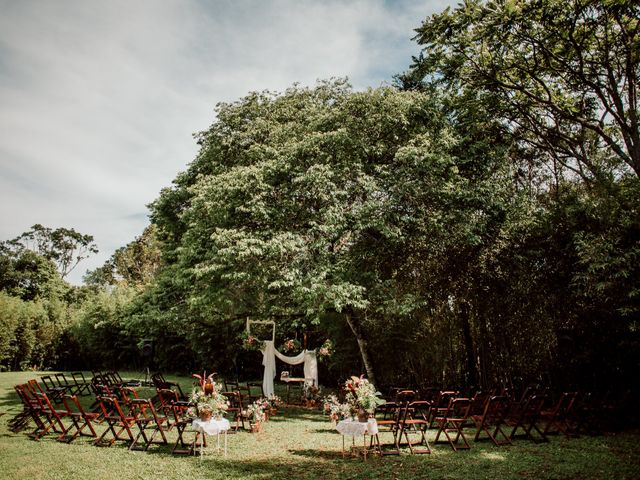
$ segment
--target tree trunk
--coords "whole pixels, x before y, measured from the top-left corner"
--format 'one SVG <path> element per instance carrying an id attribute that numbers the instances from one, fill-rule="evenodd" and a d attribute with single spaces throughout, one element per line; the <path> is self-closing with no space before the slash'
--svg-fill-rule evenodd
<path id="1" fill-rule="evenodd" d="M 460 312 L 466 356 L 467 370 L 467 378 L 468 386 L 473 386 L 477 387 L 477 374 L 471 328 L 469 317 L 470 316 L 469 307 L 466 302 L 462 301 L 461 304 Z"/>
<path id="2" fill-rule="evenodd" d="M 361 356 L 366 372 L 367 377 L 370 382 L 377 386 L 373 367 L 369 353 L 367 341 L 364 335 L 360 320 L 356 314 L 352 312 L 347 312 L 345 315 L 347 323 L 354 334 L 358 344 Z"/>

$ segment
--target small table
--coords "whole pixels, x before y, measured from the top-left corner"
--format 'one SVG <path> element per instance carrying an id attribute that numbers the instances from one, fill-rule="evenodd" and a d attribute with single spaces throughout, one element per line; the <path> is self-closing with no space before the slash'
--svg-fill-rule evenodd
<path id="1" fill-rule="evenodd" d="M 282 381 L 287 383 L 287 390 L 286 405 L 289 406 L 290 402 L 290 390 L 292 382 L 293 384 L 297 383 L 301 386 L 305 385 L 304 384 L 306 379 L 301 377 L 281 377 L 281 381 Z"/>
<path id="2" fill-rule="evenodd" d="M 356 420 L 346 419 L 339 422 L 336 426 L 337 431 L 342 435 L 342 455 L 345 456 L 345 436 L 348 435 L 352 437 L 352 447 L 355 446 L 355 436 L 363 436 L 363 452 L 364 460 L 366 461 L 368 450 L 366 444 L 366 435 L 378 435 L 378 428 L 376 420 L 374 418 L 370 418 L 367 422 L 360 422 Z"/>
<path id="3" fill-rule="evenodd" d="M 217 451 L 220 451 L 220 434 L 224 433 L 224 455 L 227 456 L 227 432 L 230 428 L 230 423 L 227 419 L 223 418 L 218 420 L 212 419 L 205 421 L 198 419 L 194 419 L 192 423 L 192 429 L 197 432 L 196 435 L 196 440 L 194 440 L 194 445 L 197 443 L 197 434 L 202 434 L 202 440 L 200 443 L 200 458 L 202 461 L 204 443 L 206 435 L 217 435 Z"/>

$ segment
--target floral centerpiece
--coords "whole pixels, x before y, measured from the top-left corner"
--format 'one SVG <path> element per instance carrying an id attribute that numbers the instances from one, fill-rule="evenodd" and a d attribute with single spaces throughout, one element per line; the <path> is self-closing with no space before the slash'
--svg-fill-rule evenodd
<path id="1" fill-rule="evenodd" d="M 303 348 L 302 347 L 301 342 L 296 339 L 286 339 L 283 344 L 281 348 L 281 350 L 287 353 L 291 353 L 299 351 Z"/>
<path id="2" fill-rule="evenodd" d="M 385 403 L 384 399 L 380 398 L 381 393 L 376 390 L 375 386 L 362 376 L 359 377 L 353 376 L 345 382 L 344 389 L 346 392 L 345 398 L 346 402 L 349 407 L 351 415 L 355 417 L 357 415 L 359 421 L 366 421 L 369 415 L 373 415 L 377 407 Z"/>
<path id="3" fill-rule="evenodd" d="M 319 361 L 323 361 L 329 359 L 333 354 L 334 349 L 332 341 L 328 339 L 319 347 L 317 353 L 317 357 Z"/>
<path id="4" fill-rule="evenodd" d="M 204 421 L 210 420 L 213 416 L 217 417 L 223 415 L 229 407 L 228 399 L 221 393 L 223 389 L 221 385 L 213 381 L 214 373 L 207 376 L 205 371 L 202 376 L 197 374 L 191 375 L 199 381 L 194 387 L 190 396 L 190 400 L 193 405 L 188 411 L 189 416 L 198 417 Z"/>
<path id="5" fill-rule="evenodd" d="M 336 423 L 350 416 L 350 409 L 349 405 L 345 403 L 341 403 L 336 395 L 330 395 L 324 398 L 324 412 L 329 415 L 332 422 Z"/>
<path id="6" fill-rule="evenodd" d="M 260 398 L 251 403 L 243 413 L 245 417 L 249 419 L 251 427 L 251 432 L 256 432 L 260 431 L 261 424 L 267 420 L 266 410 L 270 408 L 269 401 L 264 398 Z"/>
<path id="7" fill-rule="evenodd" d="M 281 401 L 280 397 L 274 394 L 271 394 L 268 398 L 267 400 L 270 408 L 270 413 L 271 415 L 275 415 L 276 411 L 279 407 L 281 403 Z"/>
<path id="8" fill-rule="evenodd" d="M 251 334 L 245 330 L 241 335 L 242 344 L 242 348 L 249 351 L 258 351 L 262 350 L 264 346 L 264 342 L 257 337 Z"/>

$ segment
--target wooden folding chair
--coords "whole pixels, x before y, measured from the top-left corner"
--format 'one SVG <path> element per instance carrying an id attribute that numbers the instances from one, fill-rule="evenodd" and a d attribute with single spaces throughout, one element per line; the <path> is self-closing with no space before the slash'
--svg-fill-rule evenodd
<path id="1" fill-rule="evenodd" d="M 470 402 L 469 398 L 452 398 L 449 403 L 447 409 L 442 416 L 435 416 L 435 422 L 438 427 L 438 431 L 435 438 L 435 443 L 438 443 L 441 434 L 445 435 L 447 441 L 454 451 L 470 449 L 470 446 L 464 434 L 463 427 L 467 420 L 469 412 Z M 462 440 L 463 444 L 458 444 L 459 440 Z M 450 436 L 455 433 L 455 437 Z"/>
<path id="2" fill-rule="evenodd" d="M 131 429 L 135 422 L 134 417 L 125 415 L 116 397 L 100 396 L 97 399 L 101 408 L 103 420 L 107 423 L 107 427 L 99 438 L 95 442 L 96 446 L 106 447 L 110 447 L 117 441 L 125 441 L 134 442 L 134 437 Z M 110 439 L 104 439 L 108 434 L 112 435 Z M 126 437 L 121 436 L 124 431 L 126 433 Z"/>
<path id="3" fill-rule="evenodd" d="M 265 397 L 262 383 L 255 382 L 249 383 L 248 381 L 247 386 L 247 403 L 251 403 L 256 400 L 262 397 Z"/>
<path id="4" fill-rule="evenodd" d="M 59 387 L 64 388 L 65 390 L 65 394 L 77 394 L 77 388 L 76 384 L 72 381 L 68 380 L 64 373 L 60 372 L 54 374 L 55 379 Z"/>
<path id="5" fill-rule="evenodd" d="M 576 392 L 563 392 L 552 409 L 546 410 L 541 410 L 540 415 L 541 421 L 546 422 L 546 425 L 543 431 L 544 435 L 563 433 L 568 438 L 577 436 L 578 422 L 574 415 L 574 410 L 578 393 Z"/>
<path id="6" fill-rule="evenodd" d="M 505 425 L 505 419 L 508 413 L 510 401 L 506 396 L 491 396 L 486 403 L 483 411 L 480 415 L 476 414 L 469 415 L 474 422 L 476 427 L 476 433 L 473 441 L 479 441 L 481 433 L 485 432 L 494 445 L 499 446 L 513 444 L 508 435 L 505 434 L 501 427 Z M 503 440 L 498 439 L 500 434 Z"/>
<path id="7" fill-rule="evenodd" d="M 59 410 L 54 407 L 50 399 L 46 394 L 36 393 L 36 397 L 40 405 L 41 411 L 46 418 L 46 427 L 36 435 L 32 437 L 34 440 L 38 440 L 51 430 L 52 431 L 59 434 L 57 439 L 60 441 L 67 431 L 67 427 L 63 423 L 62 418 L 67 417 L 67 410 Z"/>
<path id="8" fill-rule="evenodd" d="M 191 424 L 192 420 L 187 413 L 189 408 L 194 407 L 193 403 L 180 400 L 172 402 L 172 426 L 177 433 L 177 438 L 172 450 L 172 454 L 183 455 L 190 455 L 194 453 L 195 443 L 195 439 L 190 442 L 185 439 L 187 432 L 186 427 Z"/>
<path id="9" fill-rule="evenodd" d="M 153 406 L 153 402 L 149 399 L 144 399 L 136 398 L 130 400 L 131 414 L 133 416 L 138 429 L 138 433 L 129 447 L 130 450 L 140 450 L 147 451 L 151 444 L 168 444 L 165 432 L 168 428 L 168 421 L 167 417 L 158 414 Z M 154 438 L 159 433 L 162 440 L 154 442 Z M 139 444 L 142 439 L 143 444 Z"/>
<path id="10" fill-rule="evenodd" d="M 439 391 L 435 399 L 432 403 L 432 407 L 429 420 L 430 421 L 429 428 L 433 428 L 435 423 L 435 417 L 442 417 L 447 410 L 449 406 L 450 400 L 458 397 L 459 393 L 458 391 L 448 390 L 446 391 Z"/>
<path id="11" fill-rule="evenodd" d="M 398 439 L 399 425 L 402 410 L 405 406 L 396 401 L 386 403 L 377 407 L 374 414 L 378 428 L 378 433 L 371 435 L 370 448 L 375 447 L 381 455 L 400 455 L 399 443 Z M 382 443 L 380 439 L 380 435 L 389 433 L 393 436 L 393 443 Z M 383 448 L 385 447 L 391 447 L 391 449 Z"/>
<path id="12" fill-rule="evenodd" d="M 547 397 L 542 394 L 534 394 L 520 404 L 513 407 L 506 420 L 506 422 L 512 429 L 508 437 L 512 440 L 516 438 L 518 434 L 518 429 L 522 429 L 524 437 L 536 442 L 548 442 L 547 437 L 537 424 L 540 418 L 541 411 Z M 538 435 L 537 439 L 533 434 L 534 430 Z"/>
<path id="13" fill-rule="evenodd" d="M 432 406 L 431 402 L 422 400 L 407 402 L 401 414 L 400 425 L 400 430 L 398 435 L 399 439 L 404 435 L 410 450 L 411 454 L 430 454 L 431 450 L 426 435 L 427 430 L 429 427 L 431 410 Z M 416 434 L 420 435 L 420 439 L 418 443 L 411 442 L 410 434 Z M 426 448 L 415 448 L 416 445 L 421 445 Z"/>
<path id="14" fill-rule="evenodd" d="M 186 397 L 183 392 L 179 384 L 176 382 L 167 381 L 164 377 L 160 372 L 156 372 L 151 375 L 152 382 L 157 390 L 168 389 L 174 390 L 178 393 L 180 401 L 186 400 Z"/>
<path id="15" fill-rule="evenodd" d="M 62 403 L 62 398 L 67 391 L 67 389 L 56 384 L 56 383 L 50 375 L 45 375 L 41 377 L 41 381 L 44 386 L 44 392 L 42 392 L 42 388 L 36 383 L 41 392 L 47 395 L 49 399 L 56 403 Z"/>
<path id="16" fill-rule="evenodd" d="M 43 413 L 39 402 L 27 383 L 13 386 L 23 405 L 23 410 L 12 418 L 9 422 L 10 429 L 13 433 L 17 433 L 28 427 L 30 417 L 34 421 L 35 425 L 35 429 L 28 435 L 33 438 L 38 436 L 39 432 L 46 429 L 46 417 Z"/>
<path id="17" fill-rule="evenodd" d="M 59 437 L 58 440 L 70 443 L 79 436 L 84 436 L 97 438 L 97 434 L 92 423 L 99 418 L 99 413 L 90 412 L 86 412 L 79 401 L 77 395 L 70 395 L 68 394 L 63 397 L 63 403 L 67 412 L 67 417 L 71 419 L 71 425 L 68 425 L 67 432 Z M 84 432 L 86 427 L 90 432 Z"/>
<path id="18" fill-rule="evenodd" d="M 91 395 L 90 382 L 85 379 L 83 372 L 80 371 L 76 372 L 71 372 L 71 376 L 76 386 L 76 395 Z"/>
<path id="19" fill-rule="evenodd" d="M 229 403 L 229 407 L 227 413 L 231 415 L 230 421 L 236 423 L 233 427 L 236 432 L 240 428 L 245 429 L 245 424 L 244 422 L 245 418 L 243 414 L 243 400 L 242 396 L 239 391 L 231 391 L 223 392 L 223 395 L 228 398 Z"/>

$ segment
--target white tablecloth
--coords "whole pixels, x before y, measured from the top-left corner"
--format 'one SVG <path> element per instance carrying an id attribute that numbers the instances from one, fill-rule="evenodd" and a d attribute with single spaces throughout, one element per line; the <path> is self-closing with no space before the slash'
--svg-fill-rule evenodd
<path id="1" fill-rule="evenodd" d="M 358 436 L 366 434 L 373 435 L 377 434 L 378 430 L 377 423 L 375 419 L 371 418 L 366 422 L 360 422 L 349 419 L 343 420 L 338 423 L 336 427 L 339 433 L 343 435 Z"/>
<path id="2" fill-rule="evenodd" d="M 199 419 L 194 419 L 192 423 L 192 428 L 196 431 L 205 433 L 209 435 L 216 435 L 225 432 L 230 429 L 230 422 L 226 419 L 223 418 L 219 420 L 212 419 L 207 421 L 203 421 Z"/>

